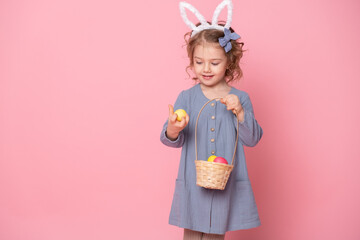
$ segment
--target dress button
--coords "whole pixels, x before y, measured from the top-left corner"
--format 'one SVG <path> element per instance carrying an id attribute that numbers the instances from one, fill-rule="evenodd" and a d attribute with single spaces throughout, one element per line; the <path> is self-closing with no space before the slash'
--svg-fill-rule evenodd
<path id="1" fill-rule="evenodd" d="M 213 128 L 211 128 L 212 133 L 215 129 Z"/>
<path id="2" fill-rule="evenodd" d="M 215 116 L 213 116 L 210 118 L 214 120 L 215 118 Z"/>
<path id="3" fill-rule="evenodd" d="M 215 140 L 216 139 L 211 139 L 211 142 L 214 142 Z"/>
<path id="4" fill-rule="evenodd" d="M 211 106 L 214 106 L 215 104 L 216 103 L 211 103 Z"/>
<path id="5" fill-rule="evenodd" d="M 210 153 L 214 155 L 215 153 L 215 151 L 213 151 Z"/>

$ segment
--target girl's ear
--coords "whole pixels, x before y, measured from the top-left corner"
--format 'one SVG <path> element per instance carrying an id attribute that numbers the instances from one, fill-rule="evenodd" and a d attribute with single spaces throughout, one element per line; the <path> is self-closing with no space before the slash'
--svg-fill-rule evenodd
<path id="1" fill-rule="evenodd" d="M 227 59 L 226 65 L 226 69 L 230 69 L 231 65 L 231 62 Z"/>

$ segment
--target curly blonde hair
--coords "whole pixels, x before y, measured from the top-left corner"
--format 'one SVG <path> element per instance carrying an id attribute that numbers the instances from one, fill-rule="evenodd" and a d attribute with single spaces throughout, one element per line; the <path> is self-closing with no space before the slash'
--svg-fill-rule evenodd
<path id="1" fill-rule="evenodd" d="M 194 35 L 196 36 L 191 37 L 191 31 L 185 34 L 184 37 L 186 44 L 187 52 L 190 62 L 189 66 L 186 67 L 186 71 L 190 77 L 188 70 L 189 68 L 193 67 L 194 62 L 193 55 L 195 47 L 205 42 L 210 43 L 219 43 L 218 38 L 224 37 L 224 32 L 220 30 L 214 29 L 206 29 Z M 228 53 L 224 52 L 227 58 L 229 65 L 225 73 L 225 78 L 227 83 L 239 79 L 244 75 L 239 65 L 241 59 L 245 50 L 243 50 L 244 42 L 238 42 L 235 40 L 231 40 L 232 49 Z M 234 31 L 230 26 L 230 31 L 234 33 Z M 198 79 L 195 77 L 191 78 L 196 81 Z M 197 26 L 201 24 L 198 22 Z M 223 26 L 223 24 L 218 24 Z"/>

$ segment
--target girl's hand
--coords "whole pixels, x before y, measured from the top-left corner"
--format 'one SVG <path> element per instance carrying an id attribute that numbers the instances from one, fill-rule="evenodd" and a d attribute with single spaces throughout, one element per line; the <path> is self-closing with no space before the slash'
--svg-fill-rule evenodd
<path id="1" fill-rule="evenodd" d="M 181 131 L 186 127 L 189 121 L 189 116 L 187 113 L 185 118 L 184 116 L 181 121 L 177 121 L 177 115 L 178 114 L 174 113 L 174 109 L 172 105 L 170 103 L 169 105 L 169 117 L 168 124 L 166 132 L 167 137 L 171 140 L 176 140 L 180 132 Z"/>
<path id="2" fill-rule="evenodd" d="M 232 111 L 237 117 L 240 122 L 243 122 L 244 120 L 244 110 L 237 95 L 233 94 L 230 94 L 220 99 L 221 103 L 225 104 L 227 106 L 227 110 L 232 110 Z"/>

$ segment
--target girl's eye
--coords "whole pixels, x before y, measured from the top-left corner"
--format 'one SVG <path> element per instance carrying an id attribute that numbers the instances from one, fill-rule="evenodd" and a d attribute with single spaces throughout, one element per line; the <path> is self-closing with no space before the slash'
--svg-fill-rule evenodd
<path id="1" fill-rule="evenodd" d="M 216 66 L 217 65 L 220 63 L 212 63 L 212 65 Z"/>
<path id="2" fill-rule="evenodd" d="M 203 62 L 196 62 L 196 64 L 201 64 Z"/>

